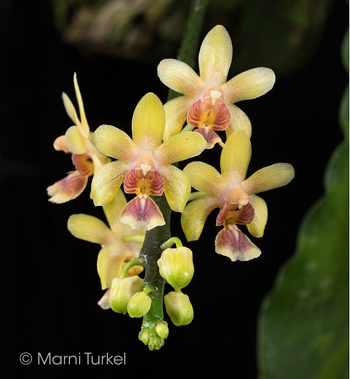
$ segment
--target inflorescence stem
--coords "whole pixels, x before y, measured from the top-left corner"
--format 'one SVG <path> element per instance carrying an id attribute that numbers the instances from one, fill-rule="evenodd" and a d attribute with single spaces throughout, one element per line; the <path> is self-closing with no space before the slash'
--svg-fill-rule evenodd
<path id="1" fill-rule="evenodd" d="M 157 262 L 161 256 L 163 244 L 170 240 L 170 243 L 178 245 L 179 241 L 182 247 L 181 240 L 171 239 L 170 225 L 171 211 L 163 193 L 161 197 L 154 199 L 163 215 L 165 221 L 165 225 L 156 227 L 146 232 L 145 239 L 140 254 L 140 259 L 142 260 L 145 271 L 144 285 L 149 287 L 152 291 L 148 293 L 152 300 L 152 304 L 150 309 L 147 314 L 143 317 L 142 330 L 147 330 L 150 335 L 150 341 L 148 345 L 150 349 L 159 349 L 162 345 L 157 345 L 154 341 L 157 336 L 155 329 L 156 325 L 163 320 L 164 316 L 163 311 L 163 301 L 165 280 L 160 276 Z M 204 17 L 209 1 L 210 0 L 192 0 L 188 18 L 179 50 L 177 59 L 182 61 L 193 67 L 197 53 L 198 45 Z M 170 90 L 168 94 L 168 101 L 178 96 L 177 92 Z"/>

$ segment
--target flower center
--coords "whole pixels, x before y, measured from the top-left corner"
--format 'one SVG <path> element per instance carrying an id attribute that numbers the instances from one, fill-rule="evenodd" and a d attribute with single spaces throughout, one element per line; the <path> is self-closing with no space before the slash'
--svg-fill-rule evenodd
<path id="1" fill-rule="evenodd" d="M 148 156 L 142 156 L 136 163 L 134 167 L 127 175 L 124 181 L 124 189 L 126 193 L 136 193 L 140 197 L 146 197 L 149 195 L 154 195 L 161 196 L 163 192 L 164 188 L 164 183 L 162 178 L 158 171 L 156 170 L 154 161 Z"/>
<path id="2" fill-rule="evenodd" d="M 137 179 L 143 179 L 152 180 L 154 176 L 155 170 L 155 165 L 153 160 L 148 156 L 144 156 L 138 160 L 134 168 L 136 172 L 136 175 Z"/>
<path id="3" fill-rule="evenodd" d="M 242 190 L 243 189 L 236 188 L 229 191 L 227 199 L 227 204 L 228 202 L 227 208 L 229 211 L 233 211 L 239 209 L 243 206 L 247 204 L 249 201 L 249 195 Z"/>
<path id="4" fill-rule="evenodd" d="M 231 118 L 230 113 L 228 109 L 225 104 L 223 93 L 220 87 L 215 86 L 206 90 L 202 97 L 192 104 L 187 117 L 187 122 L 191 125 L 199 128 L 206 127 L 210 127 L 214 130 L 225 130 L 229 123 Z"/>

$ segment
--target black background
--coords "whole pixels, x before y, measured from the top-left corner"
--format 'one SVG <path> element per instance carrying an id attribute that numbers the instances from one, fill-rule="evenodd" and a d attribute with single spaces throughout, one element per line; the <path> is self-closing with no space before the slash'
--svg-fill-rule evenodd
<path id="1" fill-rule="evenodd" d="M 209 217 L 201 240 L 186 245 L 194 252 L 195 275 L 190 285 L 184 290 L 190 297 L 196 316 L 190 325 L 178 328 L 169 322 L 170 334 L 161 350 L 151 352 L 138 339 L 141 321 L 100 309 L 96 303 L 102 295 L 96 268 L 98 246 L 73 238 L 66 228 L 67 218 L 74 213 L 85 213 L 103 217 L 102 209 L 94 209 L 87 190 L 74 201 L 58 206 L 47 201 L 46 187 L 61 179 L 73 168 L 70 157 L 53 149 L 52 144 L 56 137 L 65 133 L 71 122 L 64 110 L 61 98 L 62 91 L 66 92 L 76 106 L 73 84 L 73 71 L 77 72 L 88 120 L 92 131 L 103 123 L 114 125 L 129 132 L 133 109 L 146 92 L 154 92 L 165 102 L 168 89 L 157 79 L 156 66 L 96 55 L 85 55 L 64 43 L 54 29 L 49 1 L 1 1 L 1 42 L 0 129 L 2 244 L 2 320 L 1 324 L 2 358 L 15 369 L 9 377 L 34 374 L 38 377 L 58 378 L 71 374 L 100 378 L 104 375 L 165 375 L 179 369 L 185 375 L 195 368 L 197 374 L 227 374 L 240 378 L 253 378 L 257 377 L 256 354 L 256 320 L 261 300 L 272 288 L 278 269 L 294 253 L 298 228 L 304 214 L 323 193 L 323 172 L 331 154 L 343 137 L 338 125 L 339 103 L 346 85 L 347 77 L 340 60 L 340 44 L 348 24 L 348 7 L 344 1 L 336 1 L 328 20 L 321 43 L 312 60 L 303 70 L 284 78 L 278 78 L 274 89 L 259 99 L 238 104 L 250 117 L 253 127 L 253 154 L 248 174 L 273 163 L 288 162 L 295 166 L 296 178 L 287 186 L 261 195 L 269 206 L 269 218 L 264 237 L 259 240 L 252 238 L 262 251 L 260 258 L 247 262 L 233 262 L 214 253 L 214 239 L 219 229 L 215 227 L 215 211 Z M 82 365 L 59 366 L 36 365 L 38 351 L 43 355 L 81 355 Z M 91 352 L 94 356 L 126 354 L 126 365 L 85 366 L 84 352 Z M 217 167 L 220 149 L 217 145 L 212 151 L 206 152 L 201 158 Z M 33 362 L 27 366 L 20 366 L 19 357 L 23 351 L 33 354 Z M 184 238 L 178 226 L 179 215 L 173 213 L 172 234 Z"/>

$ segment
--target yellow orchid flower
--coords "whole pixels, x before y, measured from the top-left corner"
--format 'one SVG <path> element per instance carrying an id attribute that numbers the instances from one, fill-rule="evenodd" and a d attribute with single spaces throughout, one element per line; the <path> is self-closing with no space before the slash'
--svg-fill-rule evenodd
<path id="1" fill-rule="evenodd" d="M 227 77 L 232 59 L 232 44 L 229 34 L 223 26 L 217 25 L 207 34 L 202 43 L 199 54 L 199 75 L 189 66 L 183 62 L 173 59 L 163 59 L 158 66 L 158 76 L 163 83 L 170 88 L 184 95 L 165 103 L 166 118 L 167 122 L 164 135 L 164 141 L 180 132 L 185 121 L 197 128 L 195 131 L 201 133 L 208 143 L 207 148 L 211 148 L 217 143 L 224 147 L 220 137 L 214 131 L 226 130 L 227 139 L 235 129 L 243 129 L 250 138 L 251 132 L 251 123 L 245 113 L 233 103 L 244 100 L 253 99 L 263 95 L 273 88 L 275 80 L 274 72 L 270 69 L 261 67 L 246 71 L 227 81 Z"/>
<path id="2" fill-rule="evenodd" d="M 202 136 L 196 133 L 186 132 L 169 138 L 166 142 L 162 143 L 162 138 L 165 126 L 165 114 L 163 106 L 158 97 L 152 93 L 148 93 L 140 100 L 135 109 L 132 120 L 132 139 L 123 131 L 113 126 L 107 125 L 100 126 L 94 133 L 94 141 L 96 146 L 100 151 L 117 160 L 103 166 L 96 172 L 92 181 L 92 197 L 96 206 L 108 204 L 114 196 L 123 182 L 125 193 L 135 193 L 136 197 L 129 202 L 122 210 L 120 216 L 120 222 L 129 224 L 133 229 L 143 229 L 148 230 L 160 225 L 164 225 L 164 218 L 157 205 L 149 196 L 152 195 L 161 196 L 164 192 L 170 207 L 173 211 L 182 212 L 188 200 L 191 190 L 191 185 L 186 173 L 171 164 L 199 155 L 205 149 L 206 143 Z"/>
<path id="3" fill-rule="evenodd" d="M 75 109 L 69 97 L 64 92 L 62 95 L 64 105 L 68 115 L 74 123 L 66 132 L 66 134 L 57 138 L 54 143 L 54 148 L 59 151 L 63 151 L 72 154 L 72 160 L 76 170 L 68 174 L 68 176 L 52 185 L 47 188 L 48 195 L 52 197 L 48 200 L 54 203 L 63 203 L 73 199 L 80 195 L 85 188 L 89 177 L 101 166 L 111 160 L 108 157 L 100 153 L 95 147 L 92 142 L 92 137 L 86 117 L 82 98 L 78 84 L 76 75 L 74 72 L 74 85 L 80 113 L 80 120 L 78 117 Z"/>
<path id="4" fill-rule="evenodd" d="M 247 170 L 251 156 L 251 146 L 249 137 L 243 130 L 239 129 L 232 133 L 226 142 L 226 149 L 222 150 L 220 163 L 221 175 L 214 167 L 202 162 L 191 162 L 184 168 L 184 172 L 190 177 L 192 187 L 206 194 L 202 197 L 198 198 L 187 205 L 181 217 L 181 224 L 188 241 L 198 240 L 201 234 L 206 220 L 211 211 L 219 206 L 220 210 L 216 220 L 216 225 L 224 227 L 215 238 L 216 252 L 228 257 L 233 261 L 238 260 L 244 261 L 257 257 L 262 253 L 238 228 L 236 224 L 247 225 L 248 231 L 255 237 L 262 237 L 267 220 L 267 206 L 264 200 L 255 194 L 286 185 L 294 178 L 294 169 L 290 164 L 282 163 L 272 165 L 259 170 L 245 180 Z"/>
<path id="5" fill-rule="evenodd" d="M 121 188 L 112 201 L 103 208 L 110 228 L 102 221 L 96 217 L 84 214 L 76 214 L 69 217 L 68 224 L 68 230 L 77 238 L 94 243 L 100 244 L 102 248 L 98 254 L 97 265 L 97 269 L 101 282 L 101 288 L 107 290 L 99 303 L 101 307 L 105 309 L 109 308 L 109 293 L 113 279 L 119 275 L 124 264 L 133 259 L 138 257 L 142 246 L 142 241 L 134 240 L 130 240 L 124 241 L 123 238 L 130 235 L 136 235 L 142 238 L 146 232 L 142 230 L 132 231 L 131 226 L 120 223 L 119 216 L 121 210 L 127 202 Z M 135 266 L 130 268 L 127 275 L 131 276 L 139 274 L 143 269 L 139 266 Z"/>

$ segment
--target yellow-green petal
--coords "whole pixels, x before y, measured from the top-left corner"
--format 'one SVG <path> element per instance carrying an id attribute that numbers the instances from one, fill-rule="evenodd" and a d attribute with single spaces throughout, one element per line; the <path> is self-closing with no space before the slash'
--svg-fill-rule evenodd
<path id="1" fill-rule="evenodd" d="M 102 248 L 99 253 L 97 261 L 97 268 L 98 272 L 101 282 L 101 288 L 103 289 L 110 288 L 112 283 L 113 279 L 118 276 L 121 270 L 123 262 L 129 257 L 133 257 L 128 249 L 125 249 L 122 244 L 117 243 L 117 244 L 108 245 Z"/>
<path id="2" fill-rule="evenodd" d="M 200 93 L 205 89 L 205 85 L 202 79 L 198 75 L 190 66 L 183 62 L 173 59 L 164 59 L 159 63 L 158 68 L 158 75 L 161 81 L 168 87 L 179 93 L 183 94 L 192 100 L 196 100 Z"/>
<path id="3" fill-rule="evenodd" d="M 171 209 L 176 212 L 182 212 L 189 198 L 191 191 L 191 185 L 190 181 L 188 177 L 183 171 L 172 165 L 161 167 L 160 173 L 164 182 L 164 192 L 168 203 Z"/>
<path id="4" fill-rule="evenodd" d="M 184 169 L 184 171 L 189 178 L 191 183 L 192 187 L 199 191 L 203 191 L 212 197 L 218 198 L 221 194 L 226 188 L 227 183 L 223 176 L 212 166 L 204 162 L 196 161 L 188 164 Z"/>
<path id="5" fill-rule="evenodd" d="M 130 163 L 135 156 L 137 155 L 139 150 L 131 138 L 123 131 L 113 126 L 109 125 L 100 125 L 96 130 L 93 135 L 95 145 L 98 150 L 104 154 L 110 156 L 119 160 L 125 163 Z"/>
<path id="6" fill-rule="evenodd" d="M 91 193 L 93 201 L 95 206 L 100 206 L 108 204 L 114 197 L 124 180 L 126 175 L 129 171 L 129 166 L 119 161 L 114 161 L 99 168 L 95 174 L 92 181 L 91 188 Z"/>
<path id="7" fill-rule="evenodd" d="M 253 99 L 262 96 L 273 88 L 275 81 L 275 75 L 273 71 L 268 68 L 261 67 L 245 71 L 239 74 L 230 80 L 221 87 L 223 91 L 225 100 L 227 104 L 232 104 L 239 101 Z"/>
<path id="8" fill-rule="evenodd" d="M 154 93 L 147 93 L 138 103 L 133 114 L 132 123 L 132 132 L 133 140 L 138 147 L 143 150 L 147 150 L 152 152 L 155 148 L 161 144 L 165 127 L 165 113 L 163 105 L 159 98 Z"/>
<path id="9" fill-rule="evenodd" d="M 119 218 L 120 212 L 127 202 L 123 191 L 120 187 L 113 199 L 107 204 L 103 208 L 105 214 L 109 225 L 112 230 L 117 233 L 121 236 L 131 234 L 131 227 L 127 225 L 120 223 Z"/>
<path id="10" fill-rule="evenodd" d="M 191 132 L 184 132 L 179 134 L 172 136 L 154 151 L 154 156 L 161 166 L 163 166 L 177 162 L 183 161 L 196 156 L 200 154 L 206 148 L 207 144 L 204 138 L 199 133 Z"/>
<path id="11" fill-rule="evenodd" d="M 113 241 L 114 237 L 113 232 L 109 229 L 105 223 L 96 217 L 84 214 L 74 214 L 69 217 L 67 225 L 68 229 L 75 237 L 86 241 L 103 245 L 107 244 Z"/>
<path id="12" fill-rule="evenodd" d="M 81 129 L 82 134 L 86 137 L 88 137 L 90 131 L 86 117 L 82 98 L 77 80 L 77 76 L 75 72 L 74 74 L 74 78 L 73 78 L 76 96 L 78 103 L 79 110 L 82 130 Z"/>
<path id="13" fill-rule="evenodd" d="M 199 64 L 200 76 L 206 84 L 206 87 L 216 86 L 220 86 L 226 82 L 227 77 L 232 59 L 232 43 L 229 35 L 226 29 L 222 25 L 217 25 L 207 34 L 202 43 L 199 54 Z"/>
<path id="14" fill-rule="evenodd" d="M 74 106 L 67 94 L 63 92 L 62 94 L 62 98 L 64 105 L 66 111 L 68 115 L 74 123 L 76 126 L 80 125 L 80 121 L 77 114 Z"/>
<path id="15" fill-rule="evenodd" d="M 183 126 L 187 119 L 187 114 L 193 101 L 188 98 L 189 97 L 184 96 L 180 96 L 167 102 L 164 106 L 165 113 L 166 117 L 166 124 L 163 136 L 164 141 L 168 140 L 170 137 L 179 133 L 183 127 Z"/>
<path id="16" fill-rule="evenodd" d="M 265 200 L 260 197 L 256 195 L 251 195 L 249 199 L 249 203 L 253 206 L 254 210 L 254 218 L 251 223 L 247 225 L 248 230 L 253 237 L 259 238 L 263 236 L 268 217 L 268 211 L 267 206 Z"/>
<path id="17" fill-rule="evenodd" d="M 251 145 L 250 140 L 248 136 L 241 128 L 232 133 L 225 144 L 227 148 L 222 150 L 220 163 L 221 171 L 222 176 L 230 183 L 239 183 L 245 179 L 247 171 L 251 156 Z"/>
<path id="18" fill-rule="evenodd" d="M 70 153 L 67 143 L 65 134 L 61 136 L 57 137 L 53 145 L 55 150 L 62 151 L 63 151 L 66 153 Z"/>
<path id="19" fill-rule="evenodd" d="M 181 216 L 181 225 L 186 237 L 187 241 L 193 241 L 198 240 L 201 234 L 204 227 L 205 222 L 208 216 L 215 208 L 220 207 L 220 204 L 217 199 L 208 196 L 204 196 L 204 197 L 194 200 L 187 205 L 184 210 Z"/>
<path id="20" fill-rule="evenodd" d="M 66 137 L 66 142 L 69 149 L 73 154 L 83 154 L 87 151 L 86 144 L 86 140 L 82 135 L 78 127 L 76 126 L 72 126 L 67 130 L 65 135 Z"/>
<path id="21" fill-rule="evenodd" d="M 230 123 L 229 124 L 225 130 L 226 134 L 226 138 L 228 139 L 232 133 L 236 130 L 241 129 L 245 131 L 249 138 L 251 138 L 252 130 L 251 122 L 250 121 L 248 117 L 240 108 L 233 104 L 234 105 L 228 106 L 228 107 L 231 117 Z"/>
<path id="22" fill-rule="evenodd" d="M 293 166 L 287 163 L 279 163 L 261 169 L 256 172 L 241 184 L 242 189 L 250 195 L 266 191 L 286 185 L 294 178 L 295 174 Z"/>

